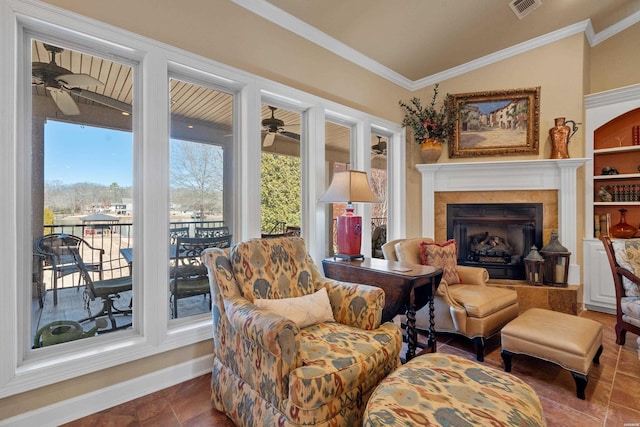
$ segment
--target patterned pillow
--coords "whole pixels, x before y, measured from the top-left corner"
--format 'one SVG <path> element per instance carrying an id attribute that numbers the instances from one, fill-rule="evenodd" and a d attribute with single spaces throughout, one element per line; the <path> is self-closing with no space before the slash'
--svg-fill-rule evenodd
<path id="1" fill-rule="evenodd" d="M 612 244 L 616 260 L 620 266 L 640 278 L 640 239 L 633 238 L 635 239 L 618 239 L 612 240 Z M 630 297 L 636 297 L 640 296 L 640 290 L 638 286 L 623 276 L 623 286 L 625 289 L 625 296 Z"/>
<path id="2" fill-rule="evenodd" d="M 462 283 L 457 272 L 456 273 L 457 259 L 457 246 L 455 240 L 451 239 L 443 243 L 429 242 L 420 242 L 420 248 L 421 260 L 423 265 L 428 265 L 438 267 L 443 269 L 443 275 L 442 279 L 446 281 L 447 284 L 455 284 Z"/>

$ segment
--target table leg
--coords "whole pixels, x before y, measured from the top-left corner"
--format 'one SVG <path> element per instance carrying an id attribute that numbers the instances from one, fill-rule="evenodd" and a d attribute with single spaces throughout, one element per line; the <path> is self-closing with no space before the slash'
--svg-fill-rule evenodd
<path id="1" fill-rule="evenodd" d="M 429 312 L 429 329 L 428 344 L 430 344 L 432 353 L 436 353 L 436 343 L 435 326 L 434 303 L 434 297 L 430 296 L 428 300 Z"/>
<path id="2" fill-rule="evenodd" d="M 415 327 L 416 325 L 416 316 L 415 305 L 411 302 L 406 312 L 407 324 L 406 322 L 407 342 L 407 351 L 405 357 L 405 361 L 407 362 L 412 359 L 415 355 L 416 350 L 417 346 L 417 332 Z"/>

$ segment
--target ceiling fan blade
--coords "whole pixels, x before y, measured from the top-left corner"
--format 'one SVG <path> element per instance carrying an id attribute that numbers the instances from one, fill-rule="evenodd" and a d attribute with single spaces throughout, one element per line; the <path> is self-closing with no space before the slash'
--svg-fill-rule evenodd
<path id="1" fill-rule="evenodd" d="M 65 91 L 65 90 L 47 87 L 49 93 L 59 110 L 65 115 L 79 115 L 80 111 L 77 105 L 69 93 Z"/>
<path id="2" fill-rule="evenodd" d="M 264 138 L 263 143 L 263 147 L 268 147 L 272 146 L 275 140 L 276 133 L 274 132 L 267 132 Z"/>
<path id="3" fill-rule="evenodd" d="M 299 141 L 300 139 L 300 135 L 295 133 L 286 131 L 283 131 L 279 133 L 282 135 Z"/>
<path id="4" fill-rule="evenodd" d="M 55 79 L 69 88 L 99 86 L 103 86 L 102 82 L 87 74 L 65 74 L 61 75 L 58 75 Z"/>
<path id="5" fill-rule="evenodd" d="M 129 104 L 101 94 L 74 87 L 69 91 L 73 94 L 78 96 L 109 107 L 131 114 L 132 112 L 132 106 Z"/>

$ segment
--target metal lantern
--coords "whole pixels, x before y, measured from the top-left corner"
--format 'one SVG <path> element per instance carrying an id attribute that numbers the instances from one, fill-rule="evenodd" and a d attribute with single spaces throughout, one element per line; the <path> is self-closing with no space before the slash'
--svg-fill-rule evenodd
<path id="1" fill-rule="evenodd" d="M 525 268 L 526 276 L 526 280 L 528 284 L 536 286 L 543 286 L 544 268 L 544 263 L 545 261 L 538 251 L 537 247 L 533 245 L 530 252 L 524 259 Z"/>
<path id="2" fill-rule="evenodd" d="M 567 287 L 569 264 L 571 254 L 558 240 L 558 234 L 554 229 L 551 234 L 551 239 L 548 245 L 542 248 L 540 252 L 544 259 L 544 276 L 543 280 L 545 284 L 558 287 Z"/>

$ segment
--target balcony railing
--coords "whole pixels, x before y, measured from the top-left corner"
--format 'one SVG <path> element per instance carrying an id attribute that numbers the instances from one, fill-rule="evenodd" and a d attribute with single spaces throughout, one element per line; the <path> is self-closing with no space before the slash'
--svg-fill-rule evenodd
<path id="1" fill-rule="evenodd" d="M 115 278 L 125 276 L 130 274 L 129 264 L 122 255 L 121 249 L 133 247 L 133 223 L 118 223 L 90 224 L 86 223 L 78 224 L 61 224 L 45 225 L 44 234 L 55 233 L 62 233 L 74 235 L 83 238 L 92 246 L 104 250 L 102 269 L 104 278 Z M 169 224 L 169 229 L 180 227 L 188 227 L 190 236 L 195 235 L 195 227 L 219 227 L 224 225 L 224 221 L 216 220 L 173 222 Z M 58 287 L 78 286 L 78 277 L 64 276 L 58 283 Z M 52 281 L 44 270 L 42 280 L 49 288 Z"/>

